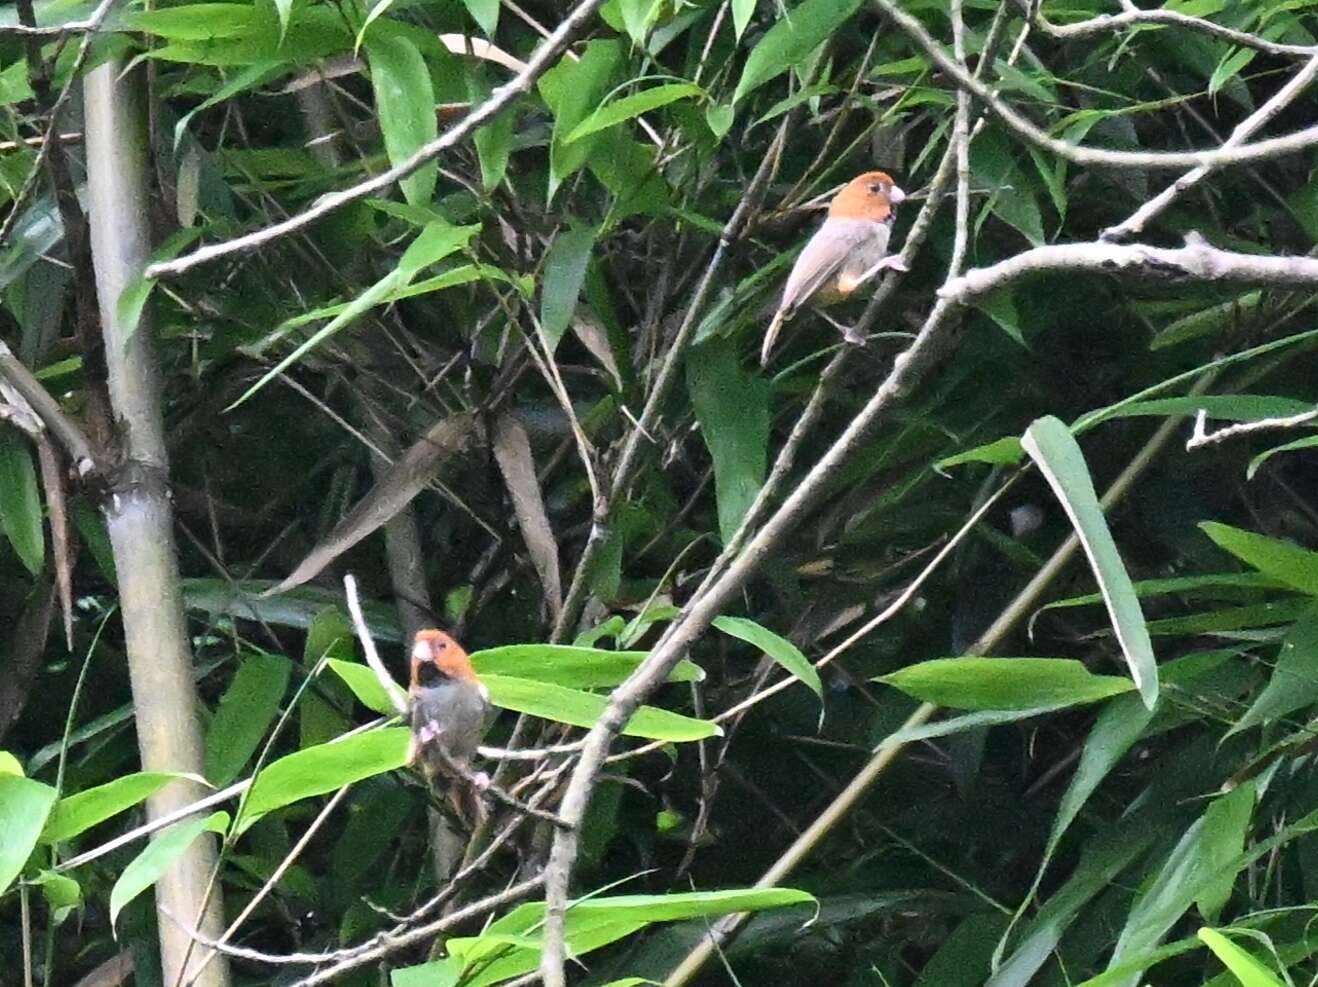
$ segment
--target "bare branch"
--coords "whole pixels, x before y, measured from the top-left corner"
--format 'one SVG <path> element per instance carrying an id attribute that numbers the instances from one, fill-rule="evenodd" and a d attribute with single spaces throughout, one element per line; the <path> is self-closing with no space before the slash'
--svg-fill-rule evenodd
<path id="1" fill-rule="evenodd" d="M 387 695 L 394 710 L 401 715 L 406 715 L 408 708 L 408 701 L 406 693 L 390 675 L 378 653 L 363 614 L 354 577 L 349 574 L 344 577 L 345 591 L 348 607 L 368 665 L 374 673 L 380 685 Z"/>
<path id="2" fill-rule="evenodd" d="M 1318 75 L 1318 53 L 1302 69 L 1257 110 L 1238 125 L 1221 145 L 1224 149 L 1242 146 L 1248 139 L 1294 100 Z M 1183 175 L 1157 195 L 1142 204 L 1128 219 L 1117 225 L 1104 230 L 1099 238 L 1105 241 L 1118 241 L 1142 232 L 1148 222 L 1165 210 L 1177 197 L 1194 186 L 1214 169 L 1209 166 L 1200 166 Z"/>
<path id="3" fill-rule="evenodd" d="M 1121 14 L 1104 14 L 1070 24 L 1058 25 L 1048 21 L 1037 9 L 1033 21 L 1042 32 L 1053 38 L 1065 40 L 1085 38 L 1143 24 L 1176 26 L 1201 33 L 1254 50 L 1273 55 L 1303 58 L 1318 55 L 1318 46 L 1310 46 L 1276 43 L 1256 35 L 1226 27 L 1206 19 L 1164 9 L 1144 10 L 1129 6 Z"/>
<path id="4" fill-rule="evenodd" d="M 1288 287 L 1313 287 L 1318 285 L 1318 259 L 1308 257 L 1255 255 L 1218 250 L 1192 231 L 1181 248 L 1159 248 L 1141 244 L 1123 245 L 1096 242 L 1045 246 L 1031 249 L 988 267 L 973 269 L 947 283 L 937 292 L 941 298 L 960 304 L 1032 274 L 1061 271 L 1115 274 L 1176 282 L 1202 280 Z"/>
<path id="5" fill-rule="evenodd" d="M 1119 168 L 1174 169 L 1205 167 L 1213 169 L 1281 156 L 1318 144 L 1318 125 L 1313 125 L 1290 134 L 1232 148 L 1225 147 L 1196 151 L 1134 152 L 1084 147 L 1056 139 L 1037 127 L 994 94 L 992 89 L 974 77 L 948 55 L 916 18 L 902 10 L 894 0 L 871 0 L 872 4 L 887 16 L 920 47 L 933 63 L 960 87 L 968 91 L 1011 129 L 1029 143 L 1079 165 Z"/>
<path id="6" fill-rule="evenodd" d="M 300 230 L 340 208 L 383 191 L 412 174 L 446 150 L 460 143 L 530 89 L 586 25 L 603 0 L 581 0 L 514 78 L 494 90 L 489 98 L 438 137 L 421 148 L 407 160 L 362 183 L 324 196 L 307 209 L 283 221 L 238 238 L 204 247 L 173 260 L 152 265 L 146 269 L 146 277 L 156 279 L 175 276 L 223 257 L 253 250 Z"/>
<path id="7" fill-rule="evenodd" d="M 27 403 L 61 445 L 71 460 L 79 476 L 84 477 L 102 471 L 99 459 L 89 440 L 78 425 L 64 413 L 57 402 L 4 342 L 0 340 L 0 374 Z"/>
<path id="8" fill-rule="evenodd" d="M 81 21 L 70 21 L 55 25 L 39 26 L 19 23 L 0 25 L 0 36 L 15 36 L 33 38 L 58 38 L 73 34 L 94 34 L 100 30 L 105 15 L 99 7 L 89 18 Z M 114 0 L 106 0 L 102 7 L 108 7 Z"/>
<path id="9" fill-rule="evenodd" d="M 1246 422 L 1224 427 L 1214 432 L 1207 432 L 1207 412 L 1201 408 L 1196 417 L 1192 437 L 1186 442 L 1186 450 L 1190 451 L 1217 444 L 1242 435 L 1271 430 L 1281 430 L 1300 427 L 1318 422 L 1318 407 L 1309 411 L 1290 416 L 1269 418 Z"/>

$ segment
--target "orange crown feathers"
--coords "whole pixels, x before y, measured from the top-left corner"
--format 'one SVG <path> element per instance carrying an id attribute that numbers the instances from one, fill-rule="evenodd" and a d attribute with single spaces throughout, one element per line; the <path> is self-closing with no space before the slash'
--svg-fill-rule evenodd
<path id="1" fill-rule="evenodd" d="M 862 219 L 883 223 L 891 214 L 897 197 L 892 194 L 895 187 L 893 180 L 886 172 L 872 171 L 861 174 L 849 182 L 833 199 L 828 212 L 829 218 Z"/>
<path id="2" fill-rule="evenodd" d="M 421 669 L 428 664 L 433 665 L 442 675 L 459 680 L 476 681 L 476 676 L 468 654 L 449 634 L 437 629 L 426 629 L 417 632 L 411 658 L 411 687 L 416 688 L 422 684 Z"/>

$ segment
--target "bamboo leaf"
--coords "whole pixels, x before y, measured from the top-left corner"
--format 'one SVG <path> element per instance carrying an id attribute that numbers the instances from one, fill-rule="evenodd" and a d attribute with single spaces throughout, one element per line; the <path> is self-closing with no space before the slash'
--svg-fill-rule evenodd
<path id="1" fill-rule="evenodd" d="M 804 683 L 822 700 L 823 696 L 822 682 L 818 672 L 805 656 L 793 643 L 755 622 L 745 618 L 726 616 L 720 616 L 713 621 L 713 626 L 727 634 L 753 645 L 771 658 L 784 669 Z"/>
<path id="2" fill-rule="evenodd" d="M 437 138 L 438 130 L 434 92 L 429 70 L 416 45 L 404 36 L 376 32 L 366 46 L 374 90 L 377 111 L 390 163 L 395 166 L 410 158 L 423 146 Z M 433 199 L 438 173 L 438 162 L 430 161 L 399 183 L 405 198 L 411 205 L 427 205 Z"/>
<path id="3" fill-rule="evenodd" d="M 734 104 L 761 86 L 801 63 L 848 20 L 860 6 L 860 0 L 805 0 L 776 21 L 755 46 L 747 58 L 732 100 Z"/>
<path id="4" fill-rule="evenodd" d="M 122 909 L 159 879 L 195 840 L 205 832 L 221 833 L 228 827 L 229 815 L 221 811 L 201 819 L 187 820 L 176 823 L 153 836 L 150 842 L 123 870 L 112 888 L 109 899 L 110 925 L 114 926 Z"/>
<path id="5" fill-rule="evenodd" d="M 1102 592 L 1116 635 L 1132 677 L 1146 705 L 1151 709 L 1158 695 L 1158 673 L 1149 634 L 1138 598 L 1109 531 L 1082 453 L 1067 427 L 1052 416 L 1034 421 L 1022 439 L 1022 446 L 1040 468 L 1071 521 Z"/>

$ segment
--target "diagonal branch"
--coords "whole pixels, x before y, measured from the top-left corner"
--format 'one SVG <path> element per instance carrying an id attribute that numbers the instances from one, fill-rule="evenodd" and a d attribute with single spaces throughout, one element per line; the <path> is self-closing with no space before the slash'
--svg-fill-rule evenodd
<path id="1" fill-rule="evenodd" d="M 584 28 L 604 0 L 581 0 L 532 56 L 521 71 L 508 82 L 494 90 L 486 101 L 473 109 L 452 127 L 404 161 L 366 181 L 320 198 L 310 207 L 286 220 L 234 239 L 204 247 L 173 260 L 150 265 L 145 271 L 146 277 L 156 279 L 175 276 L 224 257 L 254 250 L 283 237 L 304 229 L 321 218 L 349 204 L 382 192 L 463 141 L 531 88 Z"/>
<path id="2" fill-rule="evenodd" d="M 1239 147 L 1287 106 L 1318 77 L 1318 53 L 1307 64 L 1257 110 L 1238 125 L 1221 145 L 1223 149 Z M 1202 165 L 1186 173 L 1141 206 L 1126 221 L 1102 231 L 1101 240 L 1118 241 L 1142 232 L 1147 223 L 1164 211 L 1176 198 L 1195 185 L 1214 170 L 1212 166 Z"/>
<path id="3" fill-rule="evenodd" d="M 84 478 L 102 471 L 100 459 L 82 429 L 62 411 L 58 403 L 4 342 L 0 340 L 0 376 L 19 393 L 50 432 L 59 442 L 71 460 L 79 476 Z"/>
<path id="4" fill-rule="evenodd" d="M 1287 135 L 1238 146 L 1195 151 L 1134 152 L 1079 146 L 1053 137 L 1037 127 L 995 94 L 990 87 L 974 77 L 946 53 L 915 17 L 907 13 L 893 0 L 870 0 L 874 7 L 886 15 L 923 50 L 927 57 L 960 88 L 968 91 L 1014 132 L 1029 143 L 1078 165 L 1119 168 L 1178 169 L 1205 167 L 1213 169 L 1282 156 L 1318 144 L 1318 125 L 1313 125 Z"/>
<path id="5" fill-rule="evenodd" d="M 642 664 L 611 695 L 603 714 L 589 733 L 559 808 L 560 817 L 579 829 L 593 785 L 614 736 L 706 630 L 720 612 L 807 513 L 814 508 L 830 484 L 893 406 L 926 375 L 947 347 L 962 306 L 982 294 L 1034 271 L 1067 269 L 1121 273 L 1130 276 L 1160 275 L 1178 280 L 1221 278 L 1265 284 L 1318 284 L 1318 261 L 1305 258 L 1271 258 L 1217 251 L 1195 236 L 1180 250 L 1101 244 L 1082 244 L 1038 248 L 988 268 L 975 270 L 947 282 L 911 346 L 896 358 L 892 370 L 862 410 L 719 579 L 692 598 Z M 563 936 L 570 878 L 578 848 L 578 829 L 557 832 L 546 871 L 546 923 L 540 975 L 547 987 L 564 987 Z"/>
<path id="6" fill-rule="evenodd" d="M 1045 34 L 1056 39 L 1067 40 L 1085 38 L 1143 24 L 1176 26 L 1208 35 L 1240 46 L 1272 55 L 1302 58 L 1318 55 L 1318 46 L 1293 45 L 1273 42 L 1254 34 L 1230 28 L 1205 19 L 1166 9 L 1146 10 L 1137 8 L 1128 2 L 1122 2 L 1126 8 L 1121 14 L 1103 14 L 1067 25 L 1058 25 L 1048 21 L 1037 8 L 1032 22 Z"/>

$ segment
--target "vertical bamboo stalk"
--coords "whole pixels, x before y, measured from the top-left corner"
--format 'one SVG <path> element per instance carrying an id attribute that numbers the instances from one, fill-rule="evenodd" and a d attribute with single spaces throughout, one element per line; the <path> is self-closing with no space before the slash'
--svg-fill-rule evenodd
<path id="1" fill-rule="evenodd" d="M 113 58 L 87 73 L 84 81 L 85 127 L 91 242 L 110 397 L 118 435 L 120 464 L 113 470 L 103 509 L 115 559 L 142 769 L 201 773 L 202 748 L 174 537 L 159 377 L 149 324 L 144 318 L 130 336 L 117 314 L 120 293 L 144 269 L 149 254 L 147 134 L 140 108 L 141 72 L 121 77 L 123 62 Z M 194 945 L 179 921 L 192 923 L 203 910 L 208 881 L 216 860 L 214 840 L 207 834 L 192 844 L 157 884 L 156 893 L 164 984 L 178 984 L 190 957 L 194 969 L 208 951 Z M 148 799 L 148 815 L 154 819 L 188 804 L 203 794 L 196 784 L 179 779 Z M 212 896 L 199 925 L 215 939 L 224 930 L 218 895 Z M 229 981 L 223 959 L 211 963 L 196 983 L 202 987 L 225 987 Z"/>

